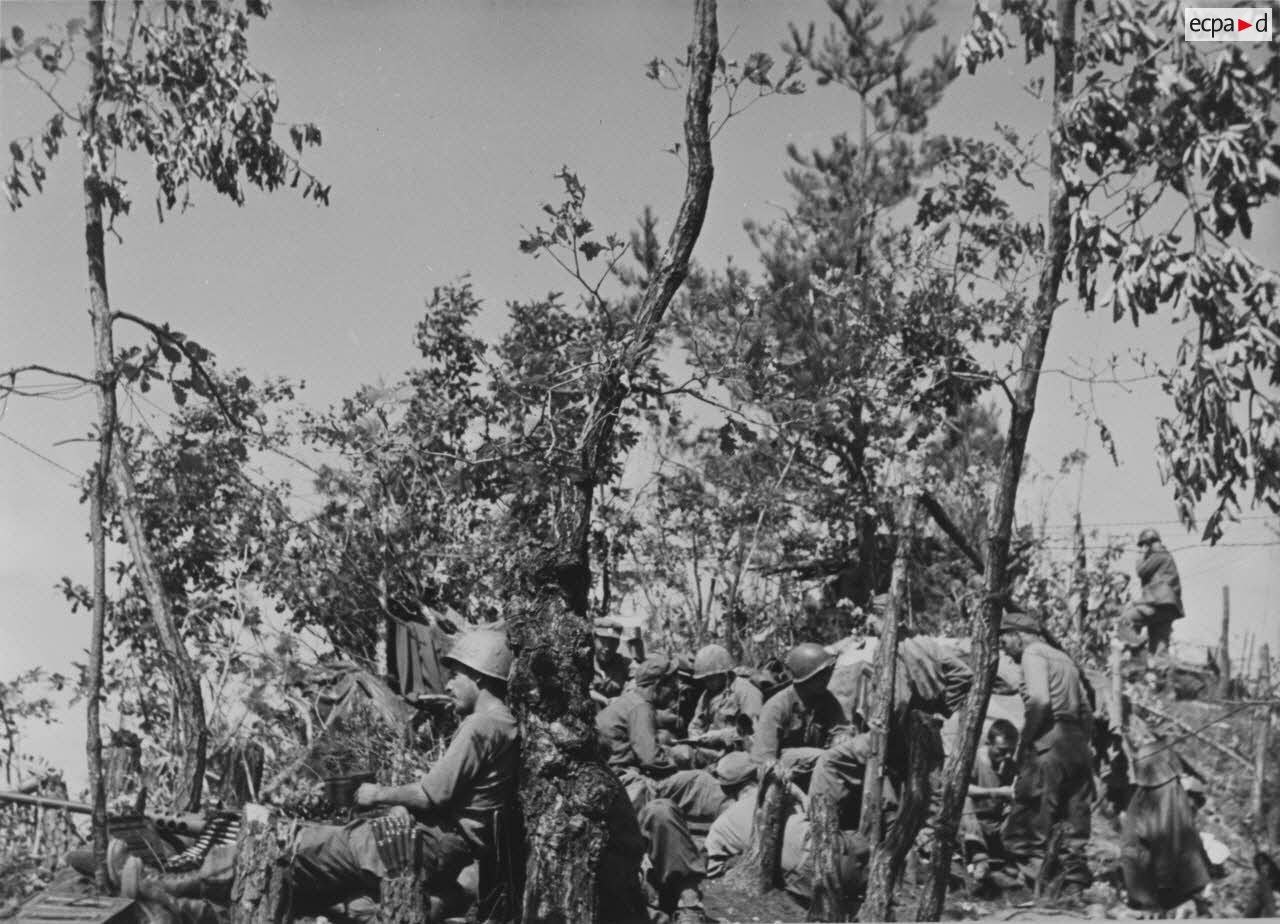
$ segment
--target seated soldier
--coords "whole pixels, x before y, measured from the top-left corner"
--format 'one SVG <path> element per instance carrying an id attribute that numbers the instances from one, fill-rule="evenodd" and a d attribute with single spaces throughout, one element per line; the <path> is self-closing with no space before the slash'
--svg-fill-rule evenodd
<path id="1" fill-rule="evenodd" d="M 660 795 L 669 792 L 679 797 L 686 807 L 699 807 L 705 812 L 718 812 L 726 798 L 716 781 L 704 772 L 678 774 L 680 767 L 687 768 L 692 755 L 686 746 L 672 747 L 659 743 L 656 710 L 672 706 L 678 694 L 676 661 L 661 653 L 653 653 L 636 667 L 633 687 L 611 702 L 597 716 L 597 731 L 606 762 L 620 778 L 637 813 L 641 833 L 646 839 L 650 868 L 646 879 L 656 890 L 659 910 L 685 920 L 702 919 L 700 886 L 705 874 L 705 861 L 688 827 L 689 816 L 682 804 Z"/>
<path id="2" fill-rule="evenodd" d="M 810 773 L 809 796 L 830 796 L 835 804 L 843 827 L 853 827 L 848 821 L 858 813 L 863 770 L 866 761 L 865 742 L 854 736 L 862 727 L 862 718 L 828 690 L 836 659 L 817 643 L 803 643 L 792 648 L 786 658 L 786 665 L 793 678 L 792 685 L 765 702 L 756 726 L 751 755 L 758 764 L 778 762 L 787 774 L 802 777 Z"/>
<path id="3" fill-rule="evenodd" d="M 414 817 L 421 844 L 420 862 L 429 888 L 450 888 L 465 867 L 496 848 L 493 842 L 495 815 L 515 799 L 519 753 L 517 722 L 504 702 L 507 680 L 513 658 L 503 631 L 475 630 L 462 635 L 442 661 L 454 672 L 446 687 L 458 714 L 464 718 L 444 755 L 419 781 L 401 786 L 360 785 L 354 799 L 361 807 L 386 806 Z M 301 826 L 292 850 L 294 894 L 315 910 L 359 898 L 376 898 L 387 868 L 377 846 L 378 820 L 363 818 L 342 826 L 313 824 Z M 201 870 L 193 874 L 163 874 L 142 878 L 146 885 L 156 886 L 174 897 L 229 897 L 234 849 L 226 857 L 211 855 Z M 141 862 L 134 856 L 125 865 Z"/>
<path id="4" fill-rule="evenodd" d="M 733 661 L 728 651 L 720 645 L 710 644 L 700 649 L 694 659 L 692 680 L 702 688 L 687 730 L 692 743 L 702 748 L 727 750 L 744 747 L 749 741 L 763 706 L 761 691 L 748 679 L 735 674 Z"/>
<path id="5" fill-rule="evenodd" d="M 705 842 L 708 878 L 721 877 L 749 850 L 754 835 L 759 766 L 740 751 L 723 756 L 712 772 L 733 800 L 710 827 Z M 785 822 L 780 864 L 786 890 L 807 902 L 813 894 L 813 869 L 810 860 L 809 822 L 805 813 L 806 795 L 793 785 L 790 812 Z M 841 835 L 842 843 L 837 855 L 838 874 L 843 881 L 853 883 L 855 893 L 864 872 L 869 852 L 867 842 L 854 831 L 843 831 Z"/>
<path id="6" fill-rule="evenodd" d="M 986 737 L 986 745 L 976 752 L 972 775 L 961 820 L 961 833 L 965 857 L 970 866 L 974 885 L 981 885 L 989 881 L 1005 887 L 1016 884 L 1016 879 L 1006 880 L 992 871 L 1007 860 L 1000 837 L 1000 832 L 1009 808 L 1016 769 L 1013 759 L 1017 747 L 1018 735 L 1016 727 L 1008 719 L 997 719 L 991 724 Z"/>
<path id="7" fill-rule="evenodd" d="M 619 653 L 623 629 L 621 624 L 611 619 L 598 619 L 594 625 L 595 656 L 593 664 L 594 670 L 591 688 L 591 697 L 601 708 L 622 694 L 629 682 L 632 664 L 630 660 Z"/>

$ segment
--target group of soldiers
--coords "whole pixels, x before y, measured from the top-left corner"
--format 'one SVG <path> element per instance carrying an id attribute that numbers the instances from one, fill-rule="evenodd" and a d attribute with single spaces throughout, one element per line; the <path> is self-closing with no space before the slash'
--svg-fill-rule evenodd
<path id="1" fill-rule="evenodd" d="M 867 767 L 874 754 L 869 727 L 878 695 L 870 658 L 838 659 L 832 648 L 808 641 L 787 651 L 782 683 L 758 683 L 718 644 L 707 645 L 688 658 L 657 652 L 635 661 L 620 654 L 622 628 L 610 619 L 596 622 L 592 689 L 601 757 L 624 787 L 643 843 L 645 876 L 654 908 L 674 921 L 703 921 L 702 889 L 705 879 L 726 874 L 752 845 L 759 787 L 769 773 L 792 795 L 782 839 L 782 873 L 786 888 L 804 900 L 816 888 L 808 810 L 821 802 L 832 809 L 839 831 L 835 860 L 840 887 L 856 893 L 866 868 L 870 845 L 859 832 Z M 1093 878 L 1085 858 L 1094 792 L 1093 735 L 1094 697 L 1084 674 L 1036 614 L 1010 608 L 1001 619 L 1001 649 L 1021 670 L 1022 728 L 1006 720 L 991 721 L 976 757 L 959 837 L 960 857 L 973 883 L 999 888 L 1037 883 L 1050 859 L 1060 886 L 1067 890 L 1087 888 Z M 517 800 L 518 724 L 505 700 L 513 655 L 501 629 L 479 629 L 461 635 L 444 660 L 452 675 L 446 689 L 462 722 L 442 758 L 417 782 L 401 786 L 361 785 L 355 803 L 413 821 L 421 833 L 419 859 L 428 880 L 445 888 L 472 862 L 495 852 L 493 817 Z M 941 723 L 961 709 L 974 678 L 966 656 L 944 640 L 904 632 L 897 645 L 895 680 L 883 768 L 885 825 L 903 815 L 912 754 L 932 752 L 912 746 L 908 732 L 935 735 L 942 754 Z M 293 850 L 295 893 L 341 917 L 359 918 L 388 872 L 375 821 L 360 818 L 347 825 L 305 825 Z M 214 850 L 197 874 L 151 878 L 156 887 L 173 896 L 206 895 L 229 886 L 231 857 Z M 845 650 L 875 645 L 887 601 L 876 597 Z M 1167 644 L 1163 610 L 1125 615 L 1130 624 L 1143 620 L 1153 647 Z M 116 879 L 148 880 L 137 859 L 113 850 L 109 865 Z M 936 763 L 925 770 L 936 796 L 941 767 Z M 925 832 L 916 849 L 928 852 L 932 838 Z M 923 814 L 929 826 L 938 801 Z"/>

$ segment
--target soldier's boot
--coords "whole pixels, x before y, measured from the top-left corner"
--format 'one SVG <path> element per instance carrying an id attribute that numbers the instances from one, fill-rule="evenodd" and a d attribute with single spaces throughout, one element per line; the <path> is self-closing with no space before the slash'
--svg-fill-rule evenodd
<path id="1" fill-rule="evenodd" d="M 221 845 L 210 850 L 199 870 L 179 873 L 169 873 L 147 870 L 138 857 L 129 857 L 121 867 L 119 878 L 120 893 L 126 897 L 150 899 L 168 905 L 173 899 L 184 898 L 206 899 L 221 903 L 229 901 L 234 877 L 235 845 Z"/>

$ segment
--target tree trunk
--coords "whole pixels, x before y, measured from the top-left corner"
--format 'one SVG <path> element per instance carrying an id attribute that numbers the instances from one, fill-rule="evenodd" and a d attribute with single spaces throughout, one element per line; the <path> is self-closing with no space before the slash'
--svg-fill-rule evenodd
<path id="1" fill-rule="evenodd" d="M 91 540 L 93 556 L 93 603 L 91 637 L 89 647 L 88 681 L 86 717 L 87 729 L 86 747 L 92 818 L 91 826 L 95 865 L 95 883 L 101 891 L 107 890 L 106 852 L 108 843 L 106 797 L 103 773 L 100 710 L 103 682 L 103 666 L 106 611 L 106 566 L 104 516 L 107 471 L 111 449 L 110 427 L 100 435 L 98 464 L 94 467 L 91 503 Z M 105 405 L 101 394 L 107 386 L 99 387 L 100 414 Z"/>
<path id="2" fill-rule="evenodd" d="M 889 605 L 881 626 L 879 646 L 875 654 L 875 711 L 870 718 L 871 756 L 866 768 L 860 829 L 871 845 L 870 872 L 861 918 L 867 913 L 884 914 L 891 905 L 903 855 L 890 859 L 904 839 L 909 843 L 919 828 L 920 819 L 913 819 L 904 802 L 892 827 L 891 837 L 886 838 L 883 831 L 883 788 L 891 736 L 908 734 L 908 728 L 899 726 L 894 716 L 906 716 L 907 703 L 895 702 L 898 691 L 897 662 L 900 610 L 908 604 L 907 568 L 911 557 L 918 506 L 914 496 L 905 502 L 892 573 Z M 909 774 L 915 771 L 916 743 L 911 732 Z M 884 920 L 880 916 L 868 920 Z"/>
<path id="3" fill-rule="evenodd" d="M 292 919 L 292 888 L 290 848 L 294 832 L 292 823 L 269 815 L 261 816 L 255 808 L 243 817 L 237 844 L 233 886 L 229 914 L 230 924 L 284 924 Z"/>
<path id="4" fill-rule="evenodd" d="M 588 696 L 592 651 L 587 599 L 590 584 L 589 543 L 592 499 L 612 457 L 617 413 L 629 395 L 631 375 L 651 350 L 668 306 L 687 276 L 690 257 L 705 217 L 712 178 L 709 129 L 710 98 L 718 50 L 715 0 L 697 0 L 685 115 L 686 187 L 681 209 L 665 251 L 636 310 L 632 328 L 605 372 L 576 445 L 577 472 L 556 487 L 553 536 L 518 571 L 522 591 L 511 607 L 507 630 L 517 657 L 509 691 L 522 734 L 521 800 L 526 832 L 526 872 L 522 919 L 531 922 L 587 922 L 637 911 L 639 855 L 634 853 L 639 831 L 620 782 L 598 759 L 593 707 Z M 607 888 L 607 906 L 600 900 Z"/>
<path id="5" fill-rule="evenodd" d="M 972 659 L 975 678 L 963 709 L 956 747 L 946 765 L 936 838 L 916 916 L 921 921 L 937 921 L 941 915 L 960 818 L 998 664 L 999 634 L 1004 602 L 1010 593 L 1008 572 L 1014 511 L 1042 366 L 1057 303 L 1070 237 L 1070 201 L 1064 170 L 1065 155 L 1056 130 L 1074 93 L 1076 16 L 1077 0 L 1057 0 L 1058 39 L 1054 47 L 1054 88 L 1052 125 L 1050 133 L 1049 194 L 1047 240 L 1031 325 L 1023 344 L 1021 366 L 1011 408 L 1009 429 L 992 507 L 985 576 L 985 599 L 974 617 Z"/>
<path id="6" fill-rule="evenodd" d="M 841 848 L 839 821 L 836 803 L 828 796 L 820 795 L 811 800 L 808 813 L 813 874 L 811 902 L 806 920 L 814 922 L 839 922 L 853 920 L 854 908 L 853 896 L 849 894 L 847 884 L 840 879 L 840 865 L 835 861 Z"/>
<path id="7" fill-rule="evenodd" d="M 106 587 L 105 515 L 115 422 L 114 378 L 102 377 L 100 354 L 95 352 L 99 374 L 96 391 L 99 419 L 99 450 L 97 463 L 94 469 L 90 508 L 90 529 L 93 564 L 93 603 L 91 637 L 89 646 L 88 683 L 86 715 L 87 731 L 86 746 L 92 818 L 91 826 L 95 865 L 95 882 L 99 890 L 104 892 L 110 887 L 105 863 L 108 842 L 106 796 L 103 773 L 100 709 L 103 681 L 103 663 L 107 600 Z M 104 317 L 97 307 L 92 275 L 92 238 L 88 230 L 96 226 L 99 244 L 101 240 L 101 214 L 86 185 L 86 218 L 87 240 L 90 250 L 91 317 L 96 349 L 99 339 L 98 328 Z M 103 3 L 90 3 L 88 35 L 101 61 L 103 37 Z M 85 114 L 85 132 L 93 131 L 96 121 L 96 104 L 91 104 Z M 99 76 L 95 70 L 95 90 Z M 88 171 L 86 154 L 85 176 Z"/>
<path id="8" fill-rule="evenodd" d="M 906 857 L 928 813 L 930 805 L 930 777 L 941 763 L 943 757 L 940 737 L 932 719 L 917 709 L 909 713 L 905 729 L 909 742 L 908 773 L 897 817 L 880 845 L 873 851 L 868 870 L 867 894 L 859 913 L 859 921 L 893 921 L 893 897 Z M 933 847 L 935 857 L 940 845 L 935 839 Z"/>
<path id="9" fill-rule="evenodd" d="M 878 849 L 883 837 L 883 787 L 887 752 L 895 708 L 906 704 L 895 704 L 898 636 L 900 621 L 899 614 L 907 595 L 907 568 L 911 553 L 915 520 L 916 501 L 907 501 L 907 515 L 899 519 L 904 526 L 900 533 L 893 566 L 889 602 L 880 631 L 879 643 L 874 656 L 875 693 L 873 698 L 876 705 L 874 713 L 868 717 L 871 740 L 871 756 L 866 767 L 860 826 L 861 833 L 869 842 L 873 850 Z"/>
<path id="10" fill-rule="evenodd" d="M 126 539 L 169 667 L 176 694 L 178 721 L 174 736 L 184 759 L 175 790 L 174 808 L 199 810 L 208 732 L 199 681 L 179 633 L 138 513 L 138 499 L 124 446 L 106 454 Z M 108 294 L 100 180 L 96 158 L 86 144 L 83 165 L 86 252 L 89 278 L 90 311 L 95 347 L 95 374 L 99 382 L 100 439 L 116 440 L 117 432 L 112 316 Z M 103 49 L 103 0 L 90 2 L 90 34 L 98 52 L 93 57 L 92 78 L 88 102 L 82 113 L 82 137 L 92 138 L 98 134 L 98 107 L 106 77 Z"/>
<path id="11" fill-rule="evenodd" d="M 750 844 L 740 862 L 729 871 L 725 881 L 736 895 L 762 895 L 778 887 L 781 882 L 781 857 L 786 819 L 791 812 L 791 799 L 788 782 L 778 771 L 778 764 L 773 764 L 761 770 Z"/>

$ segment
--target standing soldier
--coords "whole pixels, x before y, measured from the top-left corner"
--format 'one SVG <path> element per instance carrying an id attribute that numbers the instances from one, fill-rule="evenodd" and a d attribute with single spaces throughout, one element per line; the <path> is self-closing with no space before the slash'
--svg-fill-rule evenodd
<path id="1" fill-rule="evenodd" d="M 1025 878 L 1034 883 L 1040 875 L 1055 824 L 1067 826 L 1061 852 L 1063 880 L 1070 887 L 1086 887 L 1093 881 L 1083 852 L 1089 836 L 1093 788 L 1091 734 L 1092 709 L 1081 671 L 1068 654 L 1054 645 L 1039 619 L 1022 611 L 1005 613 L 1001 627 L 1001 645 L 1009 656 L 1022 667 L 1023 679 L 1020 691 L 1025 707 L 1025 719 L 1018 745 L 1016 761 L 1018 769 L 1011 810 L 1002 832 L 1005 849 L 1016 860 Z"/>
<path id="2" fill-rule="evenodd" d="M 717 644 L 709 644 L 698 651 L 694 659 L 692 680 L 701 686 L 701 692 L 688 727 L 689 736 L 697 745 L 732 749 L 743 743 L 753 732 L 763 704 L 761 691 L 746 678 L 735 675 L 733 660 L 725 648 Z"/>
<path id="3" fill-rule="evenodd" d="M 630 677 L 631 661 L 619 653 L 623 626 L 611 619 L 600 619 L 595 622 L 594 631 L 595 648 L 594 673 L 591 688 L 591 697 L 601 708 L 622 694 Z"/>
<path id="4" fill-rule="evenodd" d="M 1185 615 L 1182 599 L 1179 573 L 1172 555 L 1164 546 L 1158 533 L 1154 529 L 1146 528 L 1139 535 L 1137 543 L 1141 551 L 1136 570 L 1142 584 L 1141 597 L 1126 607 L 1123 617 L 1136 638 L 1143 639 L 1150 654 L 1161 658 L 1168 652 L 1173 622 Z"/>

